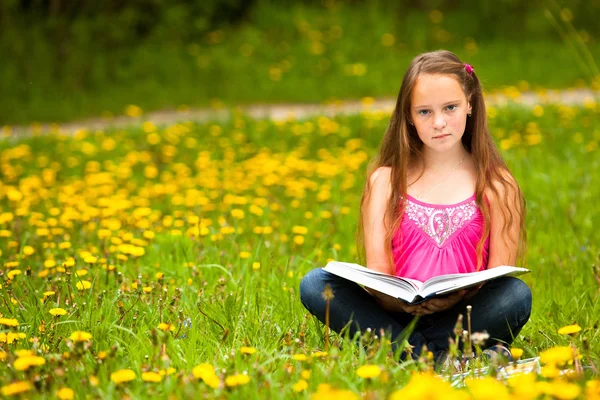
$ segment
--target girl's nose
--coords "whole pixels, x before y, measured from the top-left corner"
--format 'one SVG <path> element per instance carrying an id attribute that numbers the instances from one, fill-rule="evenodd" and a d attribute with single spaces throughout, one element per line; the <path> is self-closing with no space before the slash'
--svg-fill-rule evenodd
<path id="1" fill-rule="evenodd" d="M 434 128 L 440 129 L 445 127 L 446 126 L 446 122 L 444 116 L 439 114 L 434 117 Z"/>

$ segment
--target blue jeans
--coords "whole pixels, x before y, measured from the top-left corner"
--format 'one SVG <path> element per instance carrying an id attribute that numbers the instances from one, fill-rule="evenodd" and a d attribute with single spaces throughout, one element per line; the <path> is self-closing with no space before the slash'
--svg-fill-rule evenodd
<path id="1" fill-rule="evenodd" d="M 485 283 L 471 299 L 461 301 L 449 310 L 420 317 L 416 321 L 415 327 L 408 339 L 408 343 L 413 346 L 413 357 L 417 357 L 424 345 L 438 358 L 449 348 L 449 337 L 456 337 L 453 332 L 459 313 L 463 313 L 463 327 L 467 327 L 466 305 L 472 305 L 471 320 L 472 333 L 486 331 L 489 335 L 489 340 L 482 346 L 485 348 L 501 342 L 510 344 L 530 317 L 532 302 L 531 290 L 523 281 L 512 277 L 502 277 Z M 330 303 L 330 328 L 339 333 L 347 326 L 351 338 L 357 333 L 369 328 L 377 334 L 382 329 L 391 334 L 392 342 L 400 338 L 404 330 L 416 317 L 404 312 L 394 313 L 389 312 L 380 307 L 373 297 L 357 284 L 329 273 L 317 267 L 309 272 L 303 279 L 300 285 L 300 295 L 301 301 L 308 311 L 324 323 L 325 319 L 326 303 L 322 295 L 326 285 L 330 285 L 334 296 Z M 393 342 L 394 351 L 400 343 Z"/>

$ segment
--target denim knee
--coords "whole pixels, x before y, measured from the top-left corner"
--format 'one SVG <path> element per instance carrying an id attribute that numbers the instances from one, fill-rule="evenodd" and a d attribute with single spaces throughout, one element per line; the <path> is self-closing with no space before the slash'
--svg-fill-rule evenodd
<path id="1" fill-rule="evenodd" d="M 506 298 L 510 299 L 510 309 L 514 311 L 515 318 L 520 326 L 522 326 L 528 321 L 531 314 L 532 306 L 532 292 L 526 283 L 519 279 L 515 278 L 509 278 L 507 282 L 506 294 Z"/>
<path id="2" fill-rule="evenodd" d="M 530 288 L 522 280 L 512 277 L 508 277 L 503 279 L 502 286 L 502 295 L 496 299 L 495 304 L 498 313 L 503 316 L 507 324 L 504 328 L 497 331 L 498 337 L 509 343 L 517 336 L 530 317 L 532 308 L 532 294 Z"/>
<path id="3" fill-rule="evenodd" d="M 303 278 L 300 284 L 300 299 L 303 305 L 313 314 L 314 310 L 319 308 L 318 305 L 323 302 L 322 294 L 326 285 L 325 271 L 320 268 L 315 268 L 307 273 Z"/>

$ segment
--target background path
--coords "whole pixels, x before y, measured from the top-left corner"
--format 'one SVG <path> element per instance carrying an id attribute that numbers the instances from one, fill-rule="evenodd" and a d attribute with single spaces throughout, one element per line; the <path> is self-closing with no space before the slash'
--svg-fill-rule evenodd
<path id="1" fill-rule="evenodd" d="M 10 136 L 16 138 L 37 134 L 44 134 L 52 132 L 58 132 L 71 135 L 82 129 L 90 131 L 102 130 L 114 128 L 122 128 L 148 121 L 158 125 L 165 125 L 182 121 L 196 121 L 221 120 L 229 118 L 231 109 L 219 109 L 204 108 L 185 111 L 166 110 L 147 113 L 139 117 L 122 116 L 111 118 L 95 118 L 70 122 L 62 124 L 45 124 L 7 127 L 3 128 L 2 137 Z M 290 118 L 301 119 L 318 115 L 331 116 L 342 114 L 355 114 L 365 110 L 392 112 L 396 100 L 392 98 L 382 98 L 382 99 L 343 101 L 333 104 L 275 104 L 253 105 L 235 107 L 246 115 L 256 118 L 267 118 L 275 120 Z M 502 106 L 511 104 L 530 107 L 537 105 L 553 104 L 580 105 L 597 101 L 600 97 L 600 91 L 593 91 L 589 89 L 571 89 L 562 91 L 554 90 L 548 90 L 544 92 L 515 92 L 514 94 L 496 93 L 486 94 L 486 106 Z"/>

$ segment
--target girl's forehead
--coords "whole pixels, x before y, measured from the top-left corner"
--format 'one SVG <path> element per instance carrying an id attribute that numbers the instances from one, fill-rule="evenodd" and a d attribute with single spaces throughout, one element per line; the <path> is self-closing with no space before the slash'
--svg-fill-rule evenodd
<path id="1" fill-rule="evenodd" d="M 413 107 L 428 106 L 439 104 L 444 104 L 453 101 L 459 101 L 467 99 L 463 89 L 457 80 L 453 75 L 433 74 L 420 74 L 417 78 L 411 92 L 411 102 Z"/>

